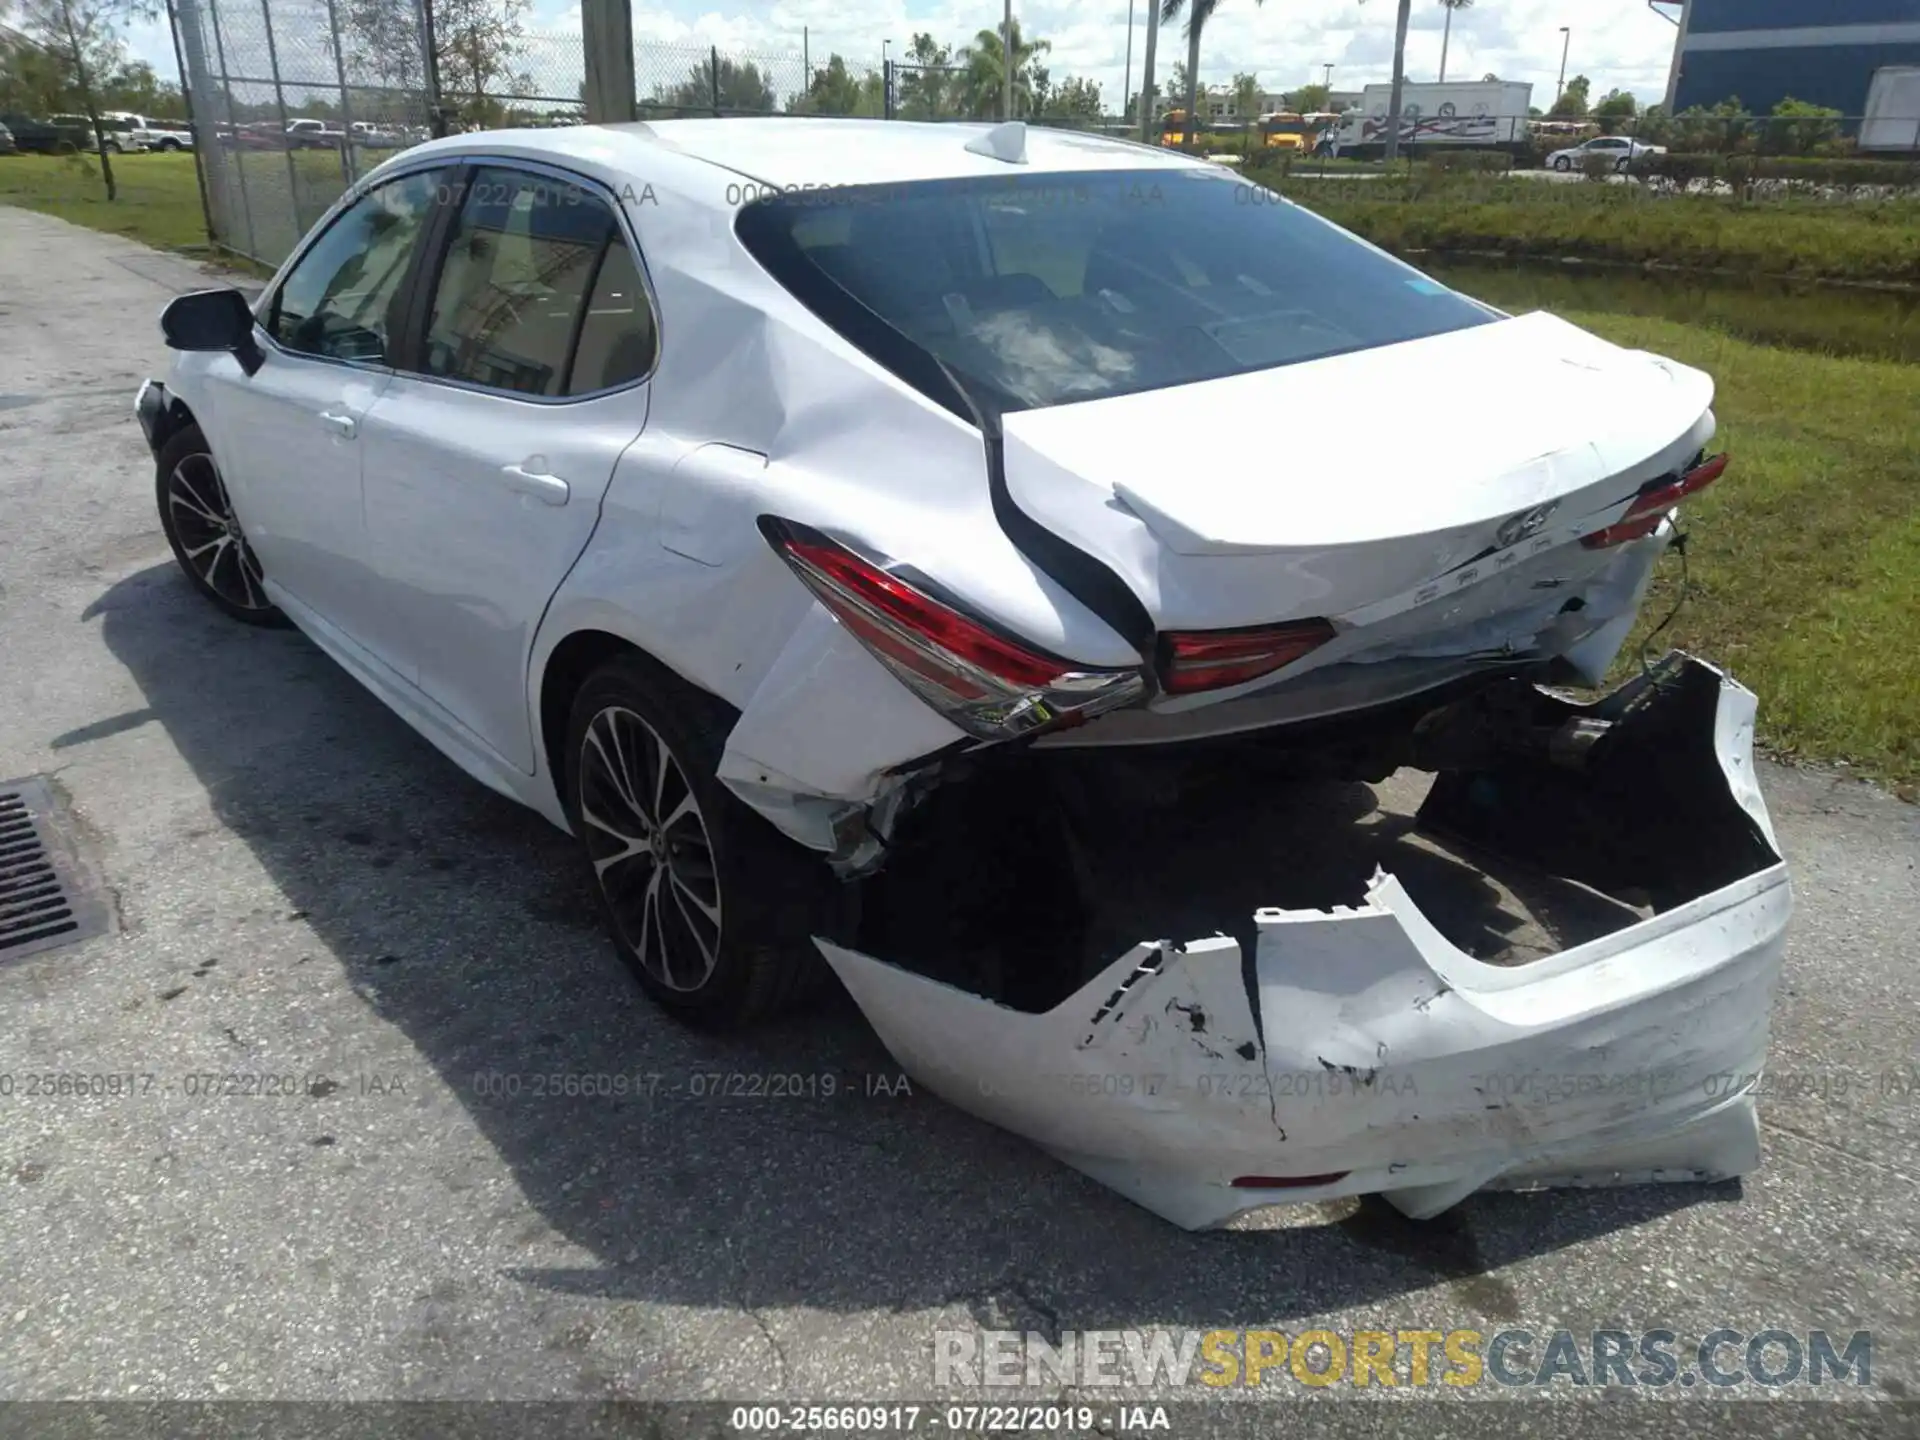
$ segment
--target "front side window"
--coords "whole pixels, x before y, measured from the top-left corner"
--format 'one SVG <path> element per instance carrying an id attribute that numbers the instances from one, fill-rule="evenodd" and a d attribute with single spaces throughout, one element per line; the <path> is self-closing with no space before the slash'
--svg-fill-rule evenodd
<path id="1" fill-rule="evenodd" d="M 269 334 L 285 349 L 326 358 L 381 364 L 391 363 L 390 347 L 398 335 L 404 299 L 399 290 L 438 192 L 441 172 L 421 172 L 381 185 L 339 216 L 290 271 L 277 292 L 268 319 Z"/>
<path id="2" fill-rule="evenodd" d="M 1489 322 L 1494 313 L 1258 186 L 1223 171 L 1155 169 L 917 182 L 835 192 L 793 192 L 744 206 L 736 225 L 743 244 L 799 299 L 871 353 L 872 317 L 1003 410 L 1034 408 L 1189 383 L 1408 341 Z"/>
<path id="3" fill-rule="evenodd" d="M 589 393 L 637 379 L 652 366 L 653 322 L 630 251 L 608 204 L 575 183 L 507 169 L 482 168 L 470 180 L 437 285 L 427 328 L 423 367 L 428 374 L 526 395 L 556 397 Z"/>

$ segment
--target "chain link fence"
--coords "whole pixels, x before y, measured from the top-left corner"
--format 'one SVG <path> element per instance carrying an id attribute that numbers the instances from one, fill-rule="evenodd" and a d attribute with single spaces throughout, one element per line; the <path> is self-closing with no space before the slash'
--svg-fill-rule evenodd
<path id="1" fill-rule="evenodd" d="M 203 180 L 210 241 L 222 248 L 274 267 L 350 185 L 395 152 L 449 131 L 579 123 L 585 58 L 578 34 L 484 33 L 478 9 L 456 0 L 431 8 L 417 0 L 174 0 L 175 37 Z"/>

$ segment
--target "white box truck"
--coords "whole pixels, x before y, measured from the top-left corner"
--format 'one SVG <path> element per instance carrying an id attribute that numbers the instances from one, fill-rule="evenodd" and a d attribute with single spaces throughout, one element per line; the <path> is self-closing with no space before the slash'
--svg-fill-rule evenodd
<path id="1" fill-rule="evenodd" d="M 1528 143 L 1532 85 L 1524 82 L 1407 83 L 1403 85 L 1400 143 L 1404 149 L 1461 148 L 1504 149 L 1517 154 Z M 1332 153 L 1365 158 L 1384 152 L 1390 109 L 1391 85 L 1366 85 L 1359 106 L 1348 112 L 1330 136 Z"/>

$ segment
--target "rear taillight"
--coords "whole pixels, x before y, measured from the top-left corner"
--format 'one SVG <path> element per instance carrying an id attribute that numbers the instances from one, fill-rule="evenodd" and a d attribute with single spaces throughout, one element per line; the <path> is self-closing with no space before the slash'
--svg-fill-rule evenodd
<path id="1" fill-rule="evenodd" d="M 1724 474 L 1729 461 L 1727 454 L 1720 454 L 1690 469 L 1675 480 L 1656 482 L 1643 489 L 1621 520 L 1606 528 L 1582 538 L 1581 544 L 1588 549 L 1609 548 L 1654 534 L 1669 513 L 1682 499 L 1703 489 Z"/>
<path id="2" fill-rule="evenodd" d="M 1282 669 L 1336 636 L 1328 620 L 1316 618 L 1282 624 L 1227 631 L 1166 632 L 1161 635 L 1158 672 L 1162 688 L 1169 694 L 1184 694 L 1234 686 Z"/>
<path id="3" fill-rule="evenodd" d="M 985 622 L 812 528 L 774 517 L 762 517 L 761 530 L 796 575 L 849 632 L 910 689 L 959 728 L 981 738 L 1000 739 L 1079 723 L 1095 715 L 1145 698 L 1148 688 L 1140 670 L 1088 669 L 1050 655 L 1002 633 Z"/>

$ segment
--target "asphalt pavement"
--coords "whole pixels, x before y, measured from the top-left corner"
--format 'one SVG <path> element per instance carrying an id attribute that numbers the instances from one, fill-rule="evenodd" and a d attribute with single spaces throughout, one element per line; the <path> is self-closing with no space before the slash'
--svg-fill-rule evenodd
<path id="1" fill-rule="evenodd" d="M 598 934 L 567 838 L 463 776 L 299 635 L 239 627 L 193 597 L 156 526 L 153 471 L 130 410 L 136 385 L 165 366 L 155 318 L 169 295 L 214 282 L 195 265 L 50 219 L 0 207 L 0 506 L 0 778 L 48 775 L 114 909 L 110 935 L 0 965 L 0 1186 L 0 1395 L 9 1398 L 908 1398 L 930 1394 L 936 1330 L 1351 1329 L 1871 1331 L 1873 1396 L 1911 1394 L 1920 1317 L 1920 1091 L 1905 1085 L 1920 1050 L 1920 813 L 1870 787 L 1833 775 L 1765 766 L 1762 781 L 1794 872 L 1798 905 L 1779 1004 L 1763 1169 L 1741 1183 L 1478 1197 L 1420 1226 L 1368 1203 L 1274 1212 L 1222 1233 L 1183 1234 L 1013 1138 L 898 1084 L 898 1070 L 849 1004 L 741 1038 L 713 1039 L 672 1024 L 643 1003 Z M 834 1076 L 833 1097 L 716 1099 L 729 1074 Z M 621 1097 L 531 1093 L 547 1074 L 658 1077 Z M 121 1094 L 28 1093 L 34 1074 L 132 1075 Z"/>

